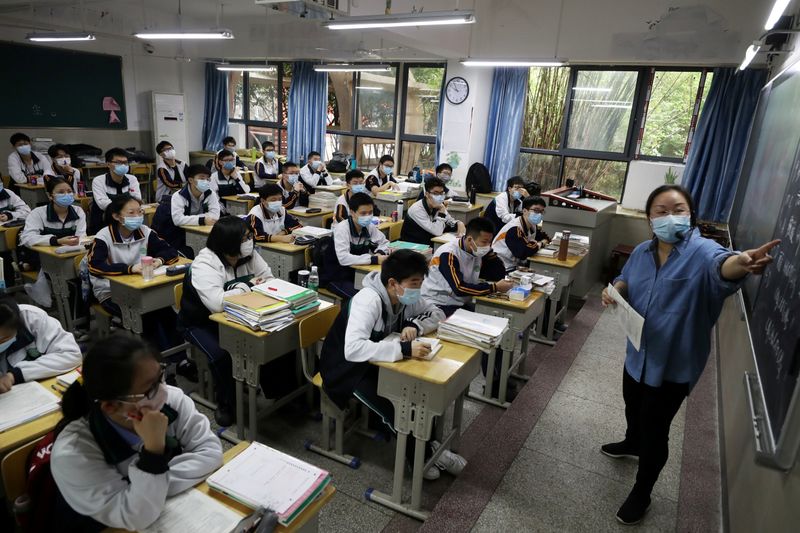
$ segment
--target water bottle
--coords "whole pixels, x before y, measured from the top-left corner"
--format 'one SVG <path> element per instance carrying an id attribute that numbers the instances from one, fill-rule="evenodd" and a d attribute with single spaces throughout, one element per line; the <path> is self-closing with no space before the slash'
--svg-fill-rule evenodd
<path id="1" fill-rule="evenodd" d="M 83 181 L 79 179 L 77 183 L 77 193 L 79 197 L 84 197 L 85 195 L 85 190 Z"/>
<path id="2" fill-rule="evenodd" d="M 147 282 L 152 281 L 154 277 L 154 262 L 152 256 L 145 256 L 141 258 L 142 273 L 143 281 Z"/>
<path id="3" fill-rule="evenodd" d="M 396 209 L 398 216 L 398 220 L 402 220 L 403 218 L 404 201 L 402 200 L 398 200 Z"/>
<path id="4" fill-rule="evenodd" d="M 476 199 L 477 191 L 476 193 L 476 188 L 474 185 L 470 187 L 469 194 L 469 200 L 470 204 L 475 205 L 476 203 Z"/>
<path id="5" fill-rule="evenodd" d="M 317 266 L 311 266 L 311 272 L 308 279 L 308 289 L 315 291 L 317 291 L 319 287 L 319 276 Z"/>

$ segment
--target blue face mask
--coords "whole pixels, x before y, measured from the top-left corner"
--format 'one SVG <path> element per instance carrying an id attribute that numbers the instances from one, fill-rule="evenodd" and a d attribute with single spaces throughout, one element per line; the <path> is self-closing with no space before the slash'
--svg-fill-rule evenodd
<path id="1" fill-rule="evenodd" d="M 441 195 L 431 195 L 431 200 L 437 205 L 442 205 L 445 199 L 445 195 L 443 194 L 439 194 Z"/>
<path id="2" fill-rule="evenodd" d="M 227 161 L 223 163 L 223 167 L 224 169 L 229 171 L 234 169 L 235 167 L 235 162 L 233 161 Z"/>
<path id="3" fill-rule="evenodd" d="M 129 171 L 129 165 L 127 164 L 115 164 L 114 169 L 114 171 L 117 175 L 122 176 L 126 175 Z"/>
<path id="4" fill-rule="evenodd" d="M 282 205 L 281 201 L 273 201 L 267 203 L 267 209 L 271 212 L 275 213 L 280 211 Z"/>
<path id="5" fill-rule="evenodd" d="M 384 174 L 388 175 L 392 174 L 393 170 L 393 167 L 385 166 L 384 165 L 382 169 Z"/>
<path id="6" fill-rule="evenodd" d="M 298 182 L 299 176 L 298 174 L 288 174 L 287 177 L 288 181 L 290 185 L 294 185 Z"/>
<path id="7" fill-rule="evenodd" d="M 522 195 L 522 194 L 520 191 L 516 190 L 512 192 L 512 198 L 515 200 L 517 200 L 521 199 Z"/>
<path id="8" fill-rule="evenodd" d="M 205 192 L 209 190 L 211 186 L 210 180 L 206 179 L 197 179 L 195 182 L 195 187 L 201 192 Z"/>
<path id="9" fill-rule="evenodd" d="M 144 221 L 144 216 L 138 216 L 132 217 L 126 216 L 123 220 L 123 224 L 128 230 L 133 231 L 139 229 L 142 225 Z"/>
<path id="10" fill-rule="evenodd" d="M 400 303 L 404 305 L 412 305 L 418 302 L 421 296 L 421 289 L 417 288 L 407 288 L 403 287 L 404 291 L 402 295 L 398 293 L 397 296 Z"/>
<path id="11" fill-rule="evenodd" d="M 68 207 L 74 203 L 74 195 L 71 193 L 66 193 L 62 194 L 55 194 L 55 203 L 60 206 L 64 207 Z"/>
<path id="12" fill-rule="evenodd" d="M 8 340 L 2 343 L 0 343 L 0 353 L 4 353 L 16 340 L 16 335 L 14 336 Z"/>
<path id="13" fill-rule="evenodd" d="M 651 219 L 653 231 L 659 240 L 672 244 L 681 240 L 691 227 L 691 221 L 690 216 L 667 215 L 665 216 Z"/>
<path id="14" fill-rule="evenodd" d="M 534 226 L 536 226 L 542 222 L 543 217 L 542 213 L 530 212 L 528 216 L 528 221 Z"/>
<path id="15" fill-rule="evenodd" d="M 357 218 L 358 224 L 362 227 L 367 227 L 371 224 L 373 216 L 372 215 L 368 215 L 366 216 L 360 216 Z"/>
<path id="16" fill-rule="evenodd" d="M 32 149 L 30 144 L 26 144 L 20 146 L 16 148 L 17 152 L 21 155 L 30 155 Z"/>
<path id="17" fill-rule="evenodd" d="M 315 160 L 311 162 L 311 165 L 312 169 L 316 170 L 317 169 L 321 166 L 321 161 L 319 160 Z"/>
<path id="18" fill-rule="evenodd" d="M 352 193 L 364 193 L 366 190 L 366 186 L 363 184 L 357 184 L 351 186 Z"/>
<path id="19" fill-rule="evenodd" d="M 275 152 L 273 151 L 268 151 L 265 153 L 265 157 L 268 159 L 274 159 L 275 157 Z"/>

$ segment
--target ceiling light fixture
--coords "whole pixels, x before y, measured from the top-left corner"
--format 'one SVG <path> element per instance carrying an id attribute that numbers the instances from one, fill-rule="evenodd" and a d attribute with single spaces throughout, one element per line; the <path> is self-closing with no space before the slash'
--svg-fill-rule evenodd
<path id="1" fill-rule="evenodd" d="M 148 31 L 135 33 L 134 36 L 138 38 L 148 40 L 193 39 L 211 40 L 218 39 L 233 39 L 234 35 L 230 30 L 224 29 L 215 29 L 217 30 L 197 31 L 159 32 L 152 32 Z"/>
<path id="2" fill-rule="evenodd" d="M 562 66 L 566 63 L 559 61 L 534 61 L 512 60 L 484 60 L 467 59 L 459 61 L 462 65 L 470 67 L 555 67 Z"/>
<path id="3" fill-rule="evenodd" d="M 356 86 L 357 90 L 376 91 L 382 91 L 383 89 L 382 87 L 376 86 Z"/>
<path id="4" fill-rule="evenodd" d="M 394 15 L 360 16 L 349 17 L 325 22 L 323 26 L 333 30 L 364 29 L 432 26 L 473 24 L 477 21 L 472 11 L 445 11 L 443 12 L 422 12 Z"/>
<path id="5" fill-rule="evenodd" d="M 790 1 L 791 0 L 776 0 L 769 15 L 764 27 L 765 30 L 771 30 L 775 25 L 783 14 Z"/>
<path id="6" fill-rule="evenodd" d="M 745 56 L 740 66 L 739 65 L 739 70 L 742 71 L 746 69 L 752 61 L 762 46 L 759 42 L 755 42 L 749 46 L 745 53 Z"/>
<path id="7" fill-rule="evenodd" d="M 575 87 L 574 86 L 573 91 L 597 92 L 610 92 L 612 88 L 588 87 Z"/>
<path id="8" fill-rule="evenodd" d="M 36 33 L 30 33 L 26 35 L 26 40 L 37 42 L 56 42 L 79 41 L 92 41 L 96 39 L 94 34 L 86 32 L 38 32 Z"/>
<path id="9" fill-rule="evenodd" d="M 384 72 L 388 71 L 392 68 L 387 65 L 377 64 L 358 63 L 354 64 L 322 64 L 313 66 L 316 72 L 355 72 L 353 71 Z"/>
<path id="10" fill-rule="evenodd" d="M 253 64 L 243 65 L 229 64 L 219 64 L 215 66 L 218 71 L 242 71 L 251 72 L 268 71 L 272 71 L 276 70 L 276 66 L 272 65 L 263 65 Z"/>

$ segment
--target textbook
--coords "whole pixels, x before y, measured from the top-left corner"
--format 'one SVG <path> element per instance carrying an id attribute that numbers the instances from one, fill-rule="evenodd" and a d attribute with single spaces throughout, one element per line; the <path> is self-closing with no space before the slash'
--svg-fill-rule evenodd
<path id="1" fill-rule="evenodd" d="M 502 339 L 509 327 L 509 322 L 507 318 L 493 316 L 472 312 L 463 309 L 459 309 L 440 324 L 436 335 L 440 339 L 477 348 L 487 353 L 499 346 Z"/>
<path id="2" fill-rule="evenodd" d="M 194 533 L 198 532 L 211 533 L 227 533 L 232 532 L 242 518 L 238 513 L 214 498 L 196 489 L 191 489 L 167 499 L 163 510 L 156 521 L 149 526 L 141 530 L 141 533 Z"/>
<path id="3" fill-rule="evenodd" d="M 252 292 L 228 297 L 225 298 L 223 308 L 226 318 L 249 327 L 254 330 L 273 331 L 284 327 L 293 321 L 293 316 L 288 303 L 259 293 Z"/>
<path id="4" fill-rule="evenodd" d="M 431 259 L 433 252 L 431 247 L 423 244 L 397 240 L 389 243 L 389 250 L 392 252 L 402 249 L 412 250 L 422 254 L 429 260 Z"/>
<path id="5" fill-rule="evenodd" d="M 254 509 L 263 507 L 277 512 L 279 524 L 288 525 L 311 503 L 318 497 L 331 480 L 330 473 L 303 461 L 257 442 L 252 442 L 250 446 L 209 477 L 207 482 L 210 487 Z"/>
<path id="6" fill-rule="evenodd" d="M 332 230 L 313 226 L 304 226 L 300 228 L 293 231 L 292 234 L 296 236 L 310 236 L 318 239 L 332 235 Z"/>
<path id="7" fill-rule="evenodd" d="M 59 375 L 57 378 L 57 383 L 65 387 L 71 386 L 80 376 L 80 371 L 81 370 L 77 369 L 72 371 L 65 374 Z"/>
<path id="8" fill-rule="evenodd" d="M 295 310 L 299 309 L 306 305 L 318 300 L 318 296 L 317 292 L 304 287 L 299 286 L 280 279 L 275 278 L 264 283 L 253 287 L 253 291 L 284 302 L 289 304 L 290 309 Z"/>
<path id="9" fill-rule="evenodd" d="M 0 433 L 14 427 L 15 427 L 59 409 L 59 397 L 49 391 L 46 387 L 35 381 L 15 385 L 7 392 L 0 396 Z"/>

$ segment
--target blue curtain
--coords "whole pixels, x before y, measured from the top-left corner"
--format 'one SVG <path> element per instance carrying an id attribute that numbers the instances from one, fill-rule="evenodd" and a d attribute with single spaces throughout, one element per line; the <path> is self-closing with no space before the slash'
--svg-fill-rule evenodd
<path id="1" fill-rule="evenodd" d="M 216 150 L 221 148 L 223 138 L 228 134 L 228 77 L 226 72 L 218 71 L 213 63 L 205 63 L 205 105 L 202 135 L 202 142 L 205 150 Z"/>
<path id="2" fill-rule="evenodd" d="M 717 68 L 699 120 L 684 172 L 682 183 L 690 192 L 695 202 L 699 219 L 721 222 L 727 221 L 742 163 L 744 158 L 752 120 L 758 101 L 760 90 L 766 82 L 767 71 L 762 69 L 750 69 L 743 71 L 733 68 Z"/>
<path id="3" fill-rule="evenodd" d="M 440 152 L 442 144 L 442 137 L 441 135 L 443 127 L 443 116 L 446 98 L 445 94 L 447 75 L 446 67 L 443 75 L 439 98 L 439 106 L 437 124 L 437 130 L 435 140 L 435 163 L 438 167 L 440 163 Z"/>
<path id="4" fill-rule="evenodd" d="M 504 190 L 506 180 L 515 174 L 517 165 L 522 132 L 522 127 L 529 72 L 529 68 L 519 67 L 499 67 L 494 70 L 488 122 L 484 163 L 492 176 L 493 190 Z"/>
<path id="5" fill-rule="evenodd" d="M 324 154 L 327 113 L 328 80 L 327 73 L 318 73 L 313 70 L 313 63 L 307 62 L 293 62 L 292 79 L 288 104 L 288 122 L 287 126 L 288 154 L 289 159 L 296 162 L 304 162 L 309 151 L 317 151 Z"/>

